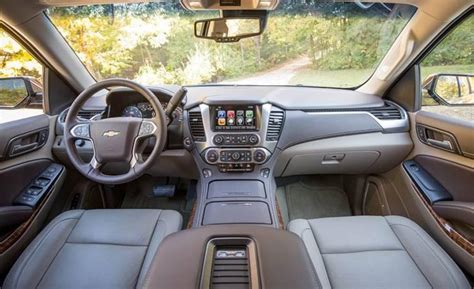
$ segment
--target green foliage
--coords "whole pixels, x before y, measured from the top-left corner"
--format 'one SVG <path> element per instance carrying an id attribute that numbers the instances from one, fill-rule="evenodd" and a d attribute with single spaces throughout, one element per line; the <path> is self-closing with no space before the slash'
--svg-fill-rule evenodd
<path id="1" fill-rule="evenodd" d="M 40 64 L 22 47 L 2 29 L 0 29 L 0 77 L 8 77 L 21 76 L 26 75 L 38 78 L 41 76 L 42 68 Z"/>
<path id="2" fill-rule="evenodd" d="M 471 16 L 452 31 L 423 61 L 422 66 L 442 66 L 447 65 L 474 64 L 474 55 L 473 51 L 474 43 L 474 35 L 473 31 L 474 27 L 474 17 Z"/>
<path id="3" fill-rule="evenodd" d="M 197 84 L 236 79 L 271 70 L 290 61 L 303 57 L 310 57 L 312 65 L 304 68 L 304 76 L 298 78 L 309 81 L 303 84 L 312 84 L 307 76 L 316 75 L 321 71 L 363 71 L 359 85 L 371 74 L 374 68 L 386 53 L 414 11 L 413 6 L 389 4 L 383 5 L 375 4 L 369 9 L 362 9 L 355 4 L 326 2 L 314 0 L 301 1 L 289 0 L 281 3 L 279 9 L 271 13 L 264 34 L 259 37 L 241 40 L 237 43 L 222 44 L 195 38 L 193 31 L 194 20 L 216 17 L 217 13 L 187 11 L 181 8 L 178 1 L 169 1 L 157 3 L 116 5 L 100 5 L 50 9 L 50 16 L 92 73 L 99 79 L 117 76 L 140 80 L 148 84 L 166 83 Z"/>

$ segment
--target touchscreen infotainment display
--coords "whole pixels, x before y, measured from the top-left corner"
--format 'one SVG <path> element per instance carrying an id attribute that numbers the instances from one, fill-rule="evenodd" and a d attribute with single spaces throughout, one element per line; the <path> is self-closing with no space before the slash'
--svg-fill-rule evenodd
<path id="1" fill-rule="evenodd" d="M 256 121 L 256 105 L 245 105 L 243 106 L 218 106 L 214 107 L 215 123 L 214 127 L 216 131 L 232 131 L 230 130 L 239 131 L 245 131 L 256 130 L 257 126 Z"/>

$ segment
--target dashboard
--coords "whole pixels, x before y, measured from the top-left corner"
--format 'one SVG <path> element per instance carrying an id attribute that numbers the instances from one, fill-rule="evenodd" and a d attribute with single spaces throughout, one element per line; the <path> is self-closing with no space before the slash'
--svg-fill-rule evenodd
<path id="1" fill-rule="evenodd" d="M 173 121 L 168 127 L 168 142 L 161 162 L 167 161 L 165 166 L 158 165 L 150 170 L 150 175 L 195 176 L 199 172 L 216 176 L 224 173 L 228 176 L 246 176 L 258 174 L 268 175 L 269 168 L 274 176 L 285 176 L 326 173 L 339 174 L 375 173 L 388 170 L 401 161 L 411 149 L 413 143 L 410 139 L 407 113 L 400 106 L 376 96 L 364 94 L 356 91 L 301 87 L 231 86 L 190 86 L 186 97 L 174 113 Z M 124 89 L 108 91 L 107 96 L 94 98 L 84 106 L 85 112 L 103 113 L 106 117 L 125 117 L 150 118 L 156 115 L 151 105 L 140 94 Z M 165 108 L 179 87 L 150 87 Z"/>

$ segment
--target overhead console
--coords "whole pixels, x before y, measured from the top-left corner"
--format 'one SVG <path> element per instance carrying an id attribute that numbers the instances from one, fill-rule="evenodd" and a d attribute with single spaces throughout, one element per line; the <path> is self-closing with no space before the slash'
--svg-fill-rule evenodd
<path id="1" fill-rule="evenodd" d="M 279 0 L 181 0 L 181 4 L 186 8 L 192 10 L 273 10 L 279 5 Z"/>

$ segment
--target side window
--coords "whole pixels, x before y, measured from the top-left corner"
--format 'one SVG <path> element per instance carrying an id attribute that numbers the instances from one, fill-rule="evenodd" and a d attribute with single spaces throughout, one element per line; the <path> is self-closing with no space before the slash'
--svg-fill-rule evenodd
<path id="1" fill-rule="evenodd" d="M 42 77 L 43 69 L 42 65 L 13 38 L 4 29 L 0 28 L 0 113 L 2 121 L 8 121 L 9 114 L 16 119 L 42 113 L 43 109 L 43 92 Z"/>
<path id="2" fill-rule="evenodd" d="M 474 53 L 473 49 L 474 37 L 474 32 L 471 27 L 474 27 L 474 17 L 472 14 L 451 31 L 423 60 L 420 65 L 422 84 L 422 110 L 428 111 L 466 120 L 474 121 Z"/>

